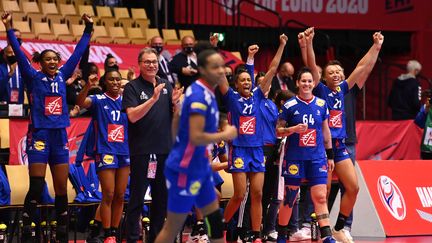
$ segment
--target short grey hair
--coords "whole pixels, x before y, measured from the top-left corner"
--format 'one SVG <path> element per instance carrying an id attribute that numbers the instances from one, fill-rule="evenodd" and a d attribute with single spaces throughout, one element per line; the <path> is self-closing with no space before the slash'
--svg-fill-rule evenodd
<path id="1" fill-rule="evenodd" d="M 409 62 L 408 60 L 407 66 L 407 70 L 408 72 L 412 72 L 412 71 L 416 70 L 420 71 L 422 69 L 422 65 L 416 60 L 410 60 Z"/>
<path id="2" fill-rule="evenodd" d="M 157 58 L 158 56 L 158 55 L 157 51 L 153 48 L 149 47 L 146 47 L 142 49 L 141 50 L 139 53 L 138 58 L 138 62 L 139 62 L 143 61 L 141 60 L 144 53 L 145 54 L 152 54 L 152 53 L 156 55 Z"/>

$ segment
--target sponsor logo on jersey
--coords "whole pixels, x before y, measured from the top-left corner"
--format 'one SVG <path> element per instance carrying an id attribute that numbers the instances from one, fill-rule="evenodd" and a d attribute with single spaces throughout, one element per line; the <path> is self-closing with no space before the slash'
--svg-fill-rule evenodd
<path id="1" fill-rule="evenodd" d="M 323 167 L 319 168 L 319 172 L 326 173 L 328 172 L 327 167 L 326 165 L 322 165 L 322 166 Z"/>
<path id="2" fill-rule="evenodd" d="M 294 115 L 299 115 L 300 114 L 298 110 L 297 109 L 294 113 Z"/>
<path id="3" fill-rule="evenodd" d="M 341 92 L 341 89 L 339 85 L 336 89 L 337 92 Z"/>
<path id="4" fill-rule="evenodd" d="M 148 100 L 149 98 L 147 94 L 143 91 L 142 91 L 140 95 L 140 99 L 143 100 Z"/>
<path id="5" fill-rule="evenodd" d="M 45 143 L 42 141 L 36 141 L 35 140 L 34 145 L 35 150 L 40 151 L 46 150 L 45 149 Z"/>
<path id="6" fill-rule="evenodd" d="M 285 108 L 288 109 L 293 106 L 297 104 L 298 104 L 297 100 L 293 99 L 289 101 L 284 104 Z"/>
<path id="7" fill-rule="evenodd" d="M 299 140 L 299 146 L 302 147 L 315 147 L 316 145 L 316 130 L 314 129 L 307 129 L 307 131 L 303 133 L 300 133 Z"/>
<path id="8" fill-rule="evenodd" d="M 403 196 L 400 190 L 393 180 L 387 176 L 383 175 L 378 178 L 377 185 L 378 193 L 382 203 L 389 213 L 396 219 L 400 221 L 404 220 L 406 216 L 406 204 Z"/>
<path id="9" fill-rule="evenodd" d="M 244 167 L 244 162 L 242 158 L 236 158 L 234 162 L 234 167 L 238 169 L 243 169 Z"/>
<path id="10" fill-rule="evenodd" d="M 108 110 L 109 108 L 106 104 L 103 108 Z"/>
<path id="11" fill-rule="evenodd" d="M 123 125 L 115 124 L 108 124 L 107 134 L 108 140 L 108 142 L 124 142 L 124 127 Z"/>
<path id="12" fill-rule="evenodd" d="M 194 102 L 191 104 L 191 108 L 194 109 L 199 109 L 205 111 L 207 110 L 207 105 L 203 104 L 199 102 Z"/>
<path id="13" fill-rule="evenodd" d="M 256 118 L 254 117 L 249 117 L 241 116 L 239 122 L 239 133 L 243 135 L 253 135 L 255 134 L 256 122 Z"/>
<path id="14" fill-rule="evenodd" d="M 113 163 L 114 161 L 114 157 L 113 155 L 109 155 L 107 154 L 103 156 L 103 160 L 104 164 L 109 165 Z"/>
<path id="15" fill-rule="evenodd" d="M 62 113 L 62 97 L 60 96 L 48 96 L 46 97 L 45 98 L 45 115 L 49 116 L 50 115 L 61 115 Z"/>
<path id="16" fill-rule="evenodd" d="M 168 94 L 168 92 L 166 88 L 163 88 L 163 94 Z"/>
<path id="17" fill-rule="evenodd" d="M 289 164 L 288 170 L 291 175 L 298 175 L 299 173 L 299 166 L 296 164 L 291 164 L 290 166 Z"/>
<path id="18" fill-rule="evenodd" d="M 342 128 L 342 111 L 338 110 L 330 110 L 329 127 L 334 128 Z"/>
<path id="19" fill-rule="evenodd" d="M 325 105 L 325 101 L 321 99 L 317 99 L 316 102 L 317 105 L 321 107 L 323 107 Z"/>
<path id="20" fill-rule="evenodd" d="M 189 191 L 191 195 L 197 195 L 201 187 L 201 183 L 200 181 L 196 181 L 192 183 L 189 188 Z"/>

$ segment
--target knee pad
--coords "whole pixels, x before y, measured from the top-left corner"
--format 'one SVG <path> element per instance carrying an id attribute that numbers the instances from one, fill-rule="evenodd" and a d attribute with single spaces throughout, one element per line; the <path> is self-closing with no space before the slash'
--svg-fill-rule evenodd
<path id="1" fill-rule="evenodd" d="M 287 187 L 286 188 L 286 194 L 284 200 L 284 205 L 287 205 L 291 208 L 293 208 L 297 195 L 299 191 L 299 188 L 295 189 L 294 189 Z"/>
<path id="2" fill-rule="evenodd" d="M 45 184 L 45 180 L 44 177 L 37 177 L 31 176 L 30 179 L 30 183 L 29 190 L 27 195 L 29 202 L 34 203 L 36 203 L 40 201 L 43 190 Z"/>
<path id="3" fill-rule="evenodd" d="M 223 238 L 224 234 L 224 229 L 223 218 L 221 213 L 219 209 L 217 210 L 216 210 L 212 213 L 206 216 L 205 221 L 207 227 L 208 233 L 209 238 L 214 239 L 218 239 Z"/>

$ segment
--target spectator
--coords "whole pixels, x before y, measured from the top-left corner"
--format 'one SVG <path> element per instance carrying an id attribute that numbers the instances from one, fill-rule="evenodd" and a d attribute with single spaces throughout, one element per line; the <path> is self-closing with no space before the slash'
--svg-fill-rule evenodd
<path id="1" fill-rule="evenodd" d="M 16 57 L 10 45 L 9 45 L 2 50 L 3 54 L 2 58 L 6 61 L 0 64 L 0 102 L 9 103 L 23 104 L 24 100 L 24 82 L 19 69 L 17 63 Z"/>
<path id="2" fill-rule="evenodd" d="M 172 87 L 175 87 L 175 83 L 176 83 L 171 71 L 170 70 L 168 64 L 169 63 L 167 58 L 162 55 L 161 55 L 163 51 L 164 46 L 164 42 L 162 38 L 159 36 L 155 36 L 151 39 L 150 44 L 150 46 L 156 50 L 159 56 L 159 67 L 160 67 L 157 74 L 159 77 L 167 80 L 171 83 Z"/>
<path id="3" fill-rule="evenodd" d="M 388 104 L 392 110 L 392 120 L 405 120 L 414 119 L 421 106 L 420 102 L 421 96 L 421 88 L 419 82 L 416 77 L 420 72 L 422 67 L 420 63 L 416 60 L 410 60 L 407 64 L 407 69 L 408 73 L 403 74 L 398 77 L 393 83 L 393 84 L 388 101 Z"/>
<path id="4" fill-rule="evenodd" d="M 432 118 L 430 110 L 430 103 L 431 91 L 429 90 L 428 89 L 425 93 L 427 97 L 426 103 L 422 106 L 415 119 L 415 122 L 417 126 L 424 129 L 423 135 L 421 141 L 422 141 L 420 146 L 421 150 L 421 159 L 426 160 L 431 160 L 432 158 Z"/>
<path id="5" fill-rule="evenodd" d="M 172 147 L 172 142 L 171 125 L 172 121 L 174 104 L 178 102 L 179 97 L 183 90 L 174 90 L 167 80 L 155 77 L 158 71 L 158 56 L 156 51 L 152 48 L 145 48 L 139 53 L 138 60 L 140 71 L 140 76 L 126 85 L 124 90 L 122 107 L 126 112 L 129 121 L 128 123 L 130 158 L 130 198 L 128 206 L 126 218 L 127 242 L 137 242 L 139 238 L 139 220 L 143 206 L 145 193 L 149 184 L 151 185 L 152 193 L 152 201 L 150 213 L 151 222 L 150 224 L 149 241 L 153 242 L 156 236 L 162 228 L 166 215 L 167 199 L 167 190 L 163 171 L 165 166 L 165 161 Z"/>
<path id="6" fill-rule="evenodd" d="M 293 81 L 294 69 L 293 65 L 289 62 L 284 62 L 283 64 L 279 66 L 279 69 L 277 75 L 273 78 L 272 83 L 271 90 L 270 88 L 269 98 L 272 99 L 274 98 L 277 90 L 284 90 L 284 91 L 288 90 L 292 92 L 295 92 L 296 86 L 295 87 L 295 82 Z"/>
<path id="7" fill-rule="evenodd" d="M 197 68 L 197 59 L 196 54 L 194 51 L 195 41 L 194 37 L 190 36 L 186 36 L 182 38 L 181 43 L 182 51 L 173 57 L 173 58 L 169 64 L 169 68 L 172 72 L 177 74 L 178 80 L 181 86 L 185 89 L 193 82 L 197 79 L 198 75 Z"/>

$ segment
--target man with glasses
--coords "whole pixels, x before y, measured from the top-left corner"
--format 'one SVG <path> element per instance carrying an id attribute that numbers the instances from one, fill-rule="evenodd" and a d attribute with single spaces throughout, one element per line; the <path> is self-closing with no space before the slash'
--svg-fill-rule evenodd
<path id="1" fill-rule="evenodd" d="M 194 37 L 190 36 L 186 36 L 182 38 L 181 43 L 182 51 L 173 57 L 173 58 L 169 64 L 169 68 L 172 72 L 177 74 L 177 77 L 180 84 L 185 89 L 193 82 L 198 79 L 197 62 L 197 57 L 194 51 L 195 43 L 196 43 Z"/>
<path id="2" fill-rule="evenodd" d="M 163 170 L 165 165 L 165 161 L 171 149 L 172 144 L 171 125 L 174 110 L 181 94 L 183 90 L 174 90 L 168 81 L 156 76 L 159 68 L 157 51 L 152 48 L 144 48 L 139 54 L 138 59 L 140 75 L 137 79 L 131 81 L 125 86 L 122 105 L 128 117 L 129 144 L 131 165 L 130 166 L 130 199 L 128 205 L 126 218 L 127 242 L 137 242 L 139 238 L 139 221 L 144 201 L 144 196 L 148 186 L 150 184 L 152 192 L 152 199 L 150 215 L 151 221 L 149 239 L 152 243 L 163 225 L 166 214 L 167 192 Z"/>

